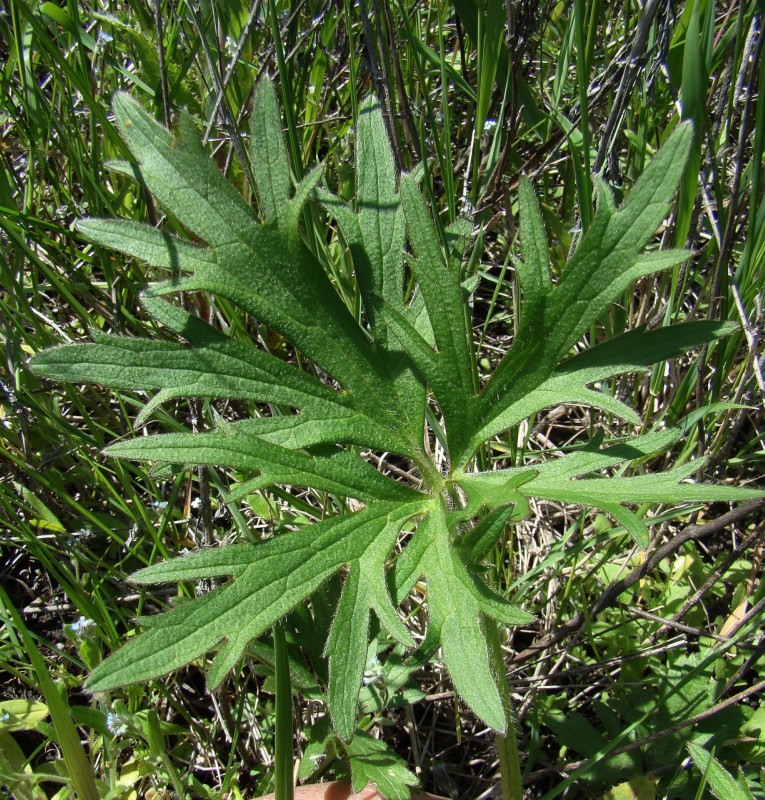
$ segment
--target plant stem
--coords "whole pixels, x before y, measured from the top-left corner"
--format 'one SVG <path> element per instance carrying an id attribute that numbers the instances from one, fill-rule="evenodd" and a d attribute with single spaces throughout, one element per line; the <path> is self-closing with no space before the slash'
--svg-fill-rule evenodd
<path id="1" fill-rule="evenodd" d="M 500 777 L 502 796 L 505 800 L 522 800 L 523 794 L 518 747 L 514 726 L 514 721 L 511 717 L 508 723 L 508 727 L 506 735 L 496 734 L 496 744 L 500 767 Z"/>
<path id="2" fill-rule="evenodd" d="M 286 639 L 282 625 L 278 623 L 273 627 L 274 643 L 274 657 L 276 694 L 275 737 L 275 800 L 293 800 L 294 794 L 293 777 L 294 771 L 293 744 L 292 695 Z"/>
<path id="3" fill-rule="evenodd" d="M 493 671 L 498 677 L 497 685 L 500 693 L 507 723 L 505 734 L 496 733 L 496 744 L 499 760 L 501 789 L 503 800 L 523 800 L 523 787 L 520 764 L 520 757 L 514 723 L 509 686 L 506 677 L 506 668 L 503 657 L 498 627 L 496 622 L 487 618 L 483 622 Z"/>

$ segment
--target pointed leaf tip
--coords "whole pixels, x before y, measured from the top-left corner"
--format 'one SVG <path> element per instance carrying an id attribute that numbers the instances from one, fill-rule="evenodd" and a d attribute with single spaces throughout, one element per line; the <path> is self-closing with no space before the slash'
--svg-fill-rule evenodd
<path id="1" fill-rule="evenodd" d="M 132 118 L 137 114 L 146 115 L 146 113 L 140 104 L 126 92 L 122 91 L 118 91 L 113 95 L 112 102 L 112 107 L 117 123 L 122 127 L 129 128 L 132 123 Z"/>

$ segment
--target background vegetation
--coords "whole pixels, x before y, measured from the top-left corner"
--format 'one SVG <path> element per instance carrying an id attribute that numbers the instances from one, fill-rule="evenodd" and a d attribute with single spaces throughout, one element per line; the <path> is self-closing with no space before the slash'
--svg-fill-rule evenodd
<path id="1" fill-rule="evenodd" d="M 484 234 L 473 319 L 482 367 L 494 365 L 514 334 L 517 179 L 527 173 L 539 192 L 557 275 L 593 213 L 592 171 L 600 172 L 618 193 L 632 185 L 650 156 L 682 117 L 693 120 L 697 137 L 674 213 L 660 232 L 662 242 L 694 250 L 690 264 L 641 284 L 608 320 L 613 330 L 705 317 L 735 320 L 741 331 L 686 359 L 615 387 L 652 426 L 666 420 L 688 430 L 672 462 L 706 454 L 705 478 L 744 484 L 760 481 L 763 468 L 762 288 L 765 241 L 762 158 L 765 123 L 762 2 L 538 2 L 260 1 L 252 3 L 118 2 L 53 4 L 13 0 L 0 10 L 0 125 L 3 133 L 0 166 L 0 317 L 5 345 L 0 397 L 3 438 L 0 671 L 0 782 L 19 799 L 67 795 L 66 772 L 94 774 L 105 797 L 255 797 L 273 786 L 274 719 L 271 644 L 254 644 L 246 669 L 211 696 L 197 665 L 159 681 L 92 699 L 80 689 L 85 674 L 132 631 L 134 616 L 156 611 L 171 597 L 130 587 L 124 577 L 136 568 L 195 547 L 235 540 L 241 528 L 302 522 L 277 493 L 239 506 L 220 502 L 227 475 L 213 469 L 169 476 L 101 456 L 101 448 L 129 431 L 145 396 L 43 383 L 25 367 L 28 356 L 57 342 L 84 339 L 90 329 L 149 335 L 154 325 L 137 308 L 145 267 L 83 242 L 71 225 L 80 216 L 121 216 L 155 224 L 163 215 L 133 181 L 110 170 L 107 162 L 127 156 L 110 115 L 111 94 L 124 88 L 168 125 L 182 106 L 191 112 L 223 171 L 247 193 L 246 150 L 252 94 L 261 73 L 273 75 L 281 96 L 293 174 L 321 161 L 337 194 L 353 194 L 353 122 L 362 98 L 378 93 L 400 168 L 428 162 L 426 186 L 444 225 L 467 213 Z M 730 771 L 745 774 L 753 797 L 764 797 L 765 730 L 763 646 L 762 506 L 755 502 L 736 508 L 640 509 L 656 519 L 654 547 L 626 557 L 607 535 L 610 521 L 546 502 L 493 553 L 496 586 L 523 593 L 539 623 L 510 634 L 506 646 L 530 797 L 703 797 L 707 778 L 690 760 L 687 742 L 702 744 Z M 385 699 L 370 703 L 369 731 L 393 745 L 430 790 L 462 799 L 489 796 L 498 770 L 489 732 L 457 704 L 438 664 L 400 692 L 390 664 L 369 678 Z M 587 409 L 557 408 L 495 443 L 493 456 L 517 463 L 535 449 L 570 449 L 597 425 L 619 434 L 618 424 Z M 223 303 L 198 295 L 192 310 L 244 339 L 254 336 L 276 353 L 285 343 Z M 321 704 L 321 675 L 293 674 L 305 775 Z M 349 303 L 355 304 L 348 259 L 337 237 L 318 237 L 308 223 L 309 242 Z M 157 416 L 165 430 L 206 425 L 214 413 L 208 404 L 180 402 Z M 343 761 L 328 753 L 313 778 L 343 774 Z M 306 516 L 325 499 L 305 496 Z"/>

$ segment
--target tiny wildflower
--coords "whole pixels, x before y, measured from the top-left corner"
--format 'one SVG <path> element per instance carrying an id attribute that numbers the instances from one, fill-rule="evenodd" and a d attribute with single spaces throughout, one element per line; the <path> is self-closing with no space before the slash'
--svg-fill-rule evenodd
<path id="1" fill-rule="evenodd" d="M 156 512 L 162 511 L 166 509 L 168 505 L 168 501 L 162 500 L 152 500 L 150 504 L 151 508 Z"/>
<path id="2" fill-rule="evenodd" d="M 76 621 L 69 626 L 72 634 L 83 639 L 95 626 L 95 622 L 91 619 L 81 616 Z"/>
<path id="3" fill-rule="evenodd" d="M 483 129 L 484 132 L 487 133 L 491 132 L 497 125 L 497 120 L 492 118 L 487 118 L 484 124 Z"/>
<path id="4" fill-rule="evenodd" d="M 377 657 L 375 655 L 368 663 L 365 671 L 363 675 L 363 685 L 368 686 L 372 684 L 380 682 L 384 676 L 384 670 Z"/>
<path id="5" fill-rule="evenodd" d="M 106 727 L 113 736 L 122 736 L 126 734 L 128 730 L 128 727 L 126 723 L 120 715 L 115 713 L 108 713 L 106 720 Z"/>

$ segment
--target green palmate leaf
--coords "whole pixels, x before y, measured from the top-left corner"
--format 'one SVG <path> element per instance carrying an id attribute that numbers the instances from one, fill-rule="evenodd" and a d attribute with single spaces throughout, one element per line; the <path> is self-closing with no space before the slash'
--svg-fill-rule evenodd
<path id="1" fill-rule="evenodd" d="M 637 424 L 639 415 L 603 385 L 612 377 L 637 372 L 730 332 L 729 324 L 702 322 L 631 331 L 591 347 L 584 346 L 611 304 L 636 280 L 687 259 L 685 251 L 642 252 L 669 209 L 688 152 L 690 129 L 682 125 L 655 157 L 619 210 L 602 181 L 597 212 L 558 282 L 553 284 L 543 219 L 529 181 L 520 183 L 522 259 L 516 266 L 522 289 L 521 316 L 514 342 L 483 390 L 476 384 L 470 308 L 479 251 L 464 263 L 472 241 L 472 224 L 463 218 L 442 231 L 411 174 L 398 179 L 380 110 L 372 100 L 364 104 L 358 121 L 355 201 L 348 205 L 320 186 L 323 171 L 316 169 L 294 188 L 274 88 L 266 81 L 257 88 L 253 109 L 252 170 L 261 216 L 256 216 L 209 159 L 185 115 L 176 138 L 123 94 L 115 98 L 115 119 L 135 161 L 116 167 L 143 182 L 168 212 L 174 233 L 120 220 L 82 220 L 78 229 L 86 237 L 170 274 L 141 295 L 146 310 L 175 340 L 163 342 L 94 333 L 92 343 L 54 348 L 33 358 L 33 370 L 48 377 L 156 393 L 137 418 L 140 424 L 162 401 L 182 397 L 243 400 L 255 417 L 234 423 L 218 420 L 210 432 L 151 435 L 107 447 L 110 456 L 189 466 L 214 464 L 243 474 L 226 498 L 229 503 L 276 484 L 358 500 L 355 509 L 254 544 L 217 548 L 147 567 L 133 577 L 140 584 L 229 578 L 220 587 L 142 622 L 147 629 L 94 670 L 87 685 L 97 692 L 156 677 L 216 651 L 208 682 L 216 687 L 258 637 L 291 610 L 307 633 L 302 646 L 315 662 L 329 659 L 328 707 L 336 730 L 347 743 L 355 788 L 372 779 L 388 798 L 407 797 L 412 777 L 377 740 L 354 734 L 360 687 L 368 661 L 372 628 L 381 645 L 412 649 L 415 644 L 397 609 L 416 585 L 429 615 L 426 637 L 405 671 L 434 657 L 439 648 L 457 690 L 479 717 L 500 732 L 508 729 L 508 706 L 495 656 L 498 626 L 524 625 L 534 618 L 486 585 L 482 561 L 510 524 L 530 514 L 530 497 L 603 509 L 642 546 L 648 545 L 648 528 L 630 505 L 760 497 L 759 491 L 687 482 L 700 461 L 654 474 L 636 474 L 637 467 L 676 444 L 681 430 L 658 431 L 604 447 L 602 434 L 568 455 L 484 473 L 473 471 L 473 455 L 486 441 L 551 405 L 586 404 Z M 310 372 L 221 332 L 163 297 L 181 291 L 217 293 L 287 340 Z M 318 225 L 322 215 L 303 213 L 310 201 L 318 201 L 332 217 L 349 252 L 363 309 L 350 311 L 302 236 L 306 220 Z M 366 448 L 397 456 L 378 455 L 379 471 L 365 457 Z M 346 508 L 338 500 L 323 507 Z M 313 594 L 311 609 L 300 605 Z"/>
<path id="2" fill-rule="evenodd" d="M 344 443 L 379 447 L 379 449 L 396 450 L 388 431 L 379 428 L 380 439 L 375 438 L 375 423 L 359 413 L 340 407 L 312 410 L 296 415 L 260 418 L 233 423 L 222 423 L 221 427 L 234 437 L 240 433 L 258 436 L 269 442 L 292 449 L 305 449 L 316 445 Z"/>
<path id="3" fill-rule="evenodd" d="M 321 408 L 350 409 L 347 399 L 278 359 L 224 337 L 195 348 L 167 342 L 156 342 L 117 336 L 104 336 L 98 338 L 98 343 L 66 346 L 46 351 L 32 361 L 33 369 L 50 377 L 62 380 L 91 382 L 122 389 L 162 390 L 166 399 L 182 396 L 249 399 L 257 402 L 281 404 L 301 409 Z"/>
<path id="4" fill-rule="evenodd" d="M 253 105 L 251 140 L 251 159 L 253 172 L 258 191 L 258 197 L 261 210 L 267 224 L 286 225 L 289 217 L 289 200 L 292 187 L 288 157 L 275 92 L 272 84 L 268 81 L 262 81 L 256 89 Z"/>
<path id="5" fill-rule="evenodd" d="M 396 342 L 384 320 L 379 321 L 378 297 L 416 324 L 418 310 L 405 308 L 403 295 L 405 227 L 403 208 L 400 201 L 393 156 L 378 102 L 371 99 L 363 104 L 358 120 L 356 162 L 356 203 L 352 208 L 326 190 L 317 191 L 317 197 L 336 221 L 353 259 L 360 294 L 369 318 L 370 327 L 378 345 L 392 351 Z M 391 366 L 399 396 L 406 398 L 405 411 L 411 429 L 418 437 L 424 423 L 424 386 L 411 373 L 407 359 L 392 353 Z"/>
<path id="6" fill-rule="evenodd" d="M 407 315 L 399 311 L 392 305 L 385 302 L 381 297 L 374 295 L 371 299 L 372 305 L 387 327 L 406 352 L 416 368 L 427 382 L 432 386 L 439 387 L 448 392 L 440 367 L 442 362 L 432 346 L 418 329 L 415 324 L 408 319 Z"/>
<path id="7" fill-rule="evenodd" d="M 155 296 L 181 290 L 214 292 L 242 307 L 299 346 L 303 352 L 344 385 L 371 414 L 388 419 L 395 428 L 402 414 L 397 408 L 397 396 L 387 370 L 333 288 L 322 269 L 298 235 L 296 225 L 285 228 L 258 224 L 251 212 L 206 155 L 188 118 L 181 117 L 180 137 L 175 139 L 124 94 L 115 96 L 115 113 L 120 130 L 137 161 L 140 178 L 164 206 L 207 244 L 209 248 L 176 248 L 165 234 L 145 227 L 140 235 L 117 235 L 112 221 L 89 221 L 84 230 L 93 241 L 148 260 L 153 266 L 175 269 L 183 275 L 151 286 L 147 294 Z"/>
<path id="8" fill-rule="evenodd" d="M 393 157 L 379 106 L 376 102 L 370 100 L 362 106 L 357 127 L 357 167 L 356 212 L 363 245 L 358 260 L 364 267 L 359 274 L 361 291 L 369 309 L 368 301 L 373 292 L 401 308 L 403 302 L 404 278 L 403 251 L 405 240 L 405 226 L 403 210 L 398 196 L 396 174 Z"/>
<path id="9" fill-rule="evenodd" d="M 637 424 L 641 421 L 634 410 L 609 394 L 588 388 L 593 384 L 618 375 L 643 371 L 652 364 L 681 354 L 696 346 L 728 334 L 736 327 L 729 323 L 710 321 L 700 321 L 664 327 L 649 331 L 641 327 L 616 337 L 589 349 L 565 361 L 544 378 L 530 365 L 528 376 L 519 380 L 515 386 L 529 387 L 525 393 L 511 392 L 515 399 L 506 398 L 503 402 L 504 408 L 477 432 L 471 440 L 471 446 L 474 450 L 482 442 L 547 407 L 562 403 L 573 403 L 595 407 Z"/>
<path id="10" fill-rule="evenodd" d="M 211 268 L 216 262 L 214 252 L 210 249 L 198 246 L 171 234 L 128 220 L 115 220 L 88 218 L 77 221 L 77 230 L 88 240 L 114 249 L 139 259 L 168 272 L 193 274 L 196 269 Z"/>
<path id="11" fill-rule="evenodd" d="M 518 336 L 475 403 L 475 417 L 479 432 L 457 459 L 466 463 L 484 431 L 496 429 L 494 421 L 522 397 L 542 386 L 571 348 L 619 296 L 637 279 L 680 263 L 690 255 L 684 251 L 670 251 L 641 255 L 641 251 L 669 210 L 693 136 L 690 126 L 682 124 L 646 169 L 620 210 L 615 211 L 609 189 L 598 183 L 600 201 L 595 219 L 576 250 L 559 283 L 551 288 L 542 264 L 546 247 L 537 208 L 526 187 L 522 211 L 526 222 L 522 231 L 524 260 L 521 276 L 526 294 Z M 587 395 L 579 391 L 577 402 Z"/>
<path id="12" fill-rule="evenodd" d="M 664 450 L 680 437 L 679 429 L 650 434 L 600 450 L 591 446 L 559 460 L 533 465 L 531 476 L 527 467 L 515 468 L 463 476 L 457 481 L 470 497 L 472 506 L 501 507 L 522 497 L 535 497 L 602 509 L 616 518 L 643 548 L 649 544 L 645 527 L 624 505 L 657 502 L 675 503 L 723 500 L 749 500 L 763 495 L 761 491 L 735 487 L 680 483 L 699 470 L 703 463 L 698 461 L 660 473 L 628 477 L 588 478 L 579 477 Z"/>
<path id="13" fill-rule="evenodd" d="M 444 254 L 428 209 L 413 177 L 404 175 L 401 182 L 402 199 L 410 238 L 414 253 L 411 265 L 419 284 L 433 331 L 437 353 L 438 371 L 426 377 L 434 381 L 431 387 L 443 414 L 448 437 L 457 445 L 468 434 L 470 401 L 474 393 L 472 370 L 470 364 L 470 339 L 471 335 L 461 283 L 461 264 Z M 400 341 L 406 349 L 407 341 Z"/>
<path id="14" fill-rule="evenodd" d="M 98 335 L 96 344 L 69 345 L 45 351 L 31 361 L 32 369 L 49 377 L 64 380 L 93 382 L 120 389 L 160 390 L 137 418 L 138 425 L 160 404 L 176 397 L 232 398 L 290 406 L 311 413 L 310 419 L 304 416 L 285 418 L 282 424 L 295 431 L 304 425 L 306 432 L 297 435 L 304 443 L 295 447 L 327 442 L 351 443 L 398 452 L 408 452 L 408 443 L 404 437 L 363 415 L 353 411 L 351 398 L 335 391 L 279 359 L 230 339 L 199 319 L 177 307 L 156 298 L 143 298 L 147 308 L 155 317 L 197 346 L 190 348 L 179 344 L 122 337 Z M 320 435 L 323 419 L 326 432 Z"/>
<path id="15" fill-rule="evenodd" d="M 458 541 L 458 546 L 468 564 L 473 565 L 478 564 L 484 557 L 496 544 L 509 522 L 526 517 L 529 512 L 528 504 L 521 495 L 516 493 L 516 498 L 511 503 L 494 509 L 469 532 Z M 528 472 L 519 476 L 520 480 L 515 483 L 520 484 L 532 479 L 536 473 Z"/>
<path id="16" fill-rule="evenodd" d="M 360 557 L 351 563 L 326 647 L 330 671 L 329 704 L 335 726 L 341 737 L 347 740 L 352 738 L 355 728 L 359 691 L 367 661 L 367 645 L 369 637 L 370 612 L 374 611 L 384 628 L 405 647 L 414 647 L 414 641 L 394 610 L 385 577 L 384 565 L 401 526 L 400 521 L 388 525 Z"/>
<path id="17" fill-rule="evenodd" d="M 482 627 L 485 616 L 509 625 L 527 624 L 533 620 L 532 616 L 514 606 L 489 589 L 468 566 L 453 543 L 444 508 L 438 506 L 422 524 L 414 538 L 413 554 L 417 557 L 417 564 L 397 564 L 396 581 L 409 582 L 423 575 L 427 578 L 429 623 L 426 640 L 422 647 L 422 656 L 428 658 L 439 644 L 443 649 L 444 660 L 457 690 L 481 719 L 498 731 L 506 730 L 507 722 L 495 676 L 491 669 L 488 649 Z"/>
<path id="18" fill-rule="evenodd" d="M 329 192 L 321 191 L 318 196 L 325 207 L 337 222 L 351 252 L 358 278 L 360 291 L 370 317 L 371 325 L 377 339 L 384 342 L 387 330 L 376 324 L 374 309 L 370 301 L 373 295 L 381 297 L 403 311 L 404 272 L 403 253 L 405 238 L 405 223 L 399 196 L 393 156 L 378 103 L 371 99 L 363 104 L 358 119 L 356 161 L 356 198 L 355 209 L 350 207 Z"/>
<path id="19" fill-rule="evenodd" d="M 91 675 L 87 685 L 92 691 L 100 691 L 162 675 L 184 665 L 219 646 L 219 652 L 207 678 L 212 687 L 217 686 L 242 655 L 249 641 L 262 633 L 343 566 L 360 559 L 372 541 L 391 524 L 402 524 L 409 517 L 423 511 L 423 503 L 379 503 L 354 515 L 336 517 L 297 532 L 287 533 L 255 545 L 236 545 L 173 559 L 139 571 L 132 578 L 138 584 L 150 584 L 231 576 L 233 580 L 212 592 L 156 617 L 145 619 L 148 630 L 101 664 Z"/>
<path id="20" fill-rule="evenodd" d="M 523 260 L 516 266 L 524 294 L 525 313 L 529 313 L 528 306 L 533 306 L 540 302 L 552 289 L 549 264 L 550 260 L 545 230 L 538 203 L 530 182 L 524 176 L 519 184 L 521 237 L 523 244 Z"/>

